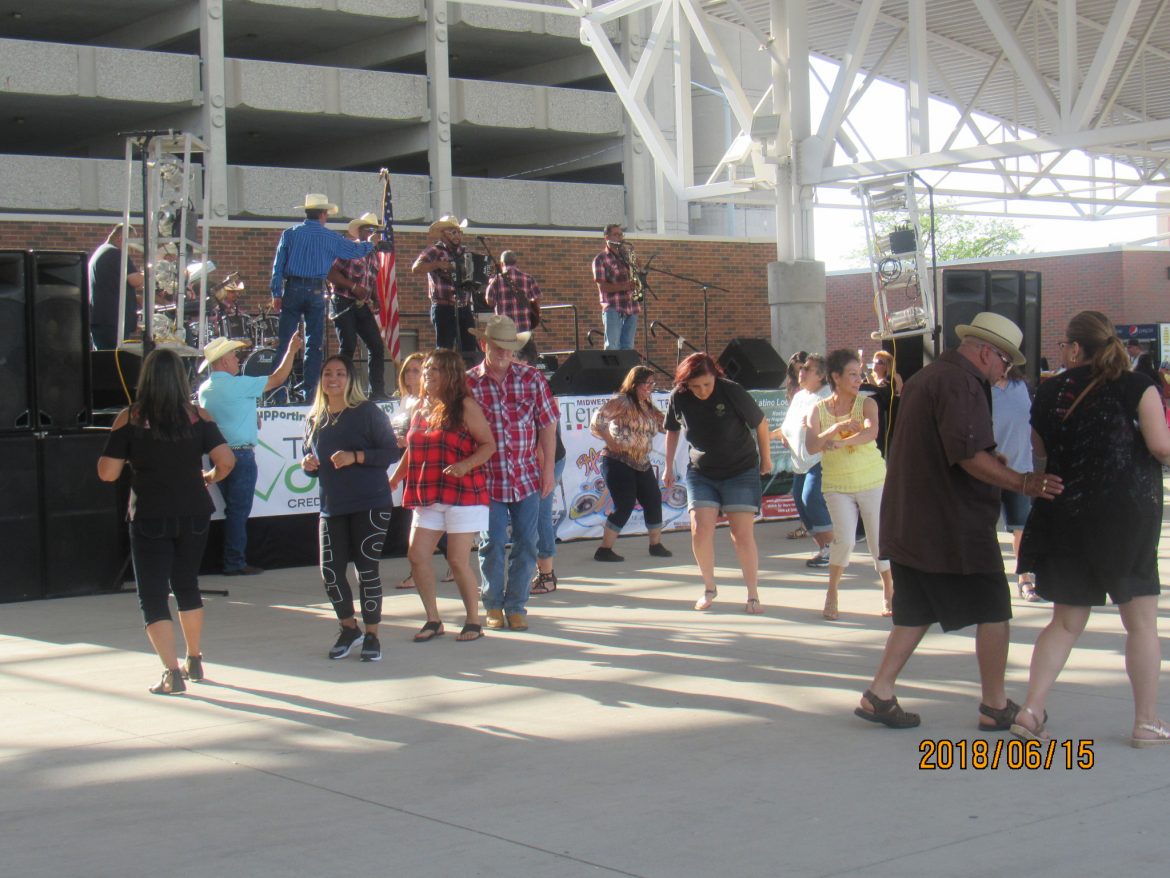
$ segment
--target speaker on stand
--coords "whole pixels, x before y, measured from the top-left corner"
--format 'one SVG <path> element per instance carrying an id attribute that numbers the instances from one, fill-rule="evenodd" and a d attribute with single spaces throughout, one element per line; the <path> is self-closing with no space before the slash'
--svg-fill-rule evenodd
<path id="1" fill-rule="evenodd" d="M 720 355 L 718 361 L 727 378 L 738 383 L 746 389 L 777 389 L 783 387 L 787 374 L 787 364 L 767 339 L 740 337 L 731 340 Z"/>
<path id="2" fill-rule="evenodd" d="M 582 349 L 571 354 L 549 379 L 550 386 L 554 395 L 594 395 L 615 393 L 630 370 L 642 362 L 638 351 L 625 349 L 607 350 Z"/>

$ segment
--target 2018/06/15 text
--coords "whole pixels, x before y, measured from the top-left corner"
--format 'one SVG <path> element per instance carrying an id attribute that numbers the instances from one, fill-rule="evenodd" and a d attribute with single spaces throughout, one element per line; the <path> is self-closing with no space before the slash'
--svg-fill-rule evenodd
<path id="1" fill-rule="evenodd" d="M 921 755 L 918 768 L 922 770 L 978 769 L 998 769 L 1001 764 L 1012 770 L 1091 769 L 1095 763 L 1094 739 L 1034 741 L 1025 741 L 1013 738 L 990 741 L 985 739 L 967 739 L 923 739 L 918 747 Z"/>

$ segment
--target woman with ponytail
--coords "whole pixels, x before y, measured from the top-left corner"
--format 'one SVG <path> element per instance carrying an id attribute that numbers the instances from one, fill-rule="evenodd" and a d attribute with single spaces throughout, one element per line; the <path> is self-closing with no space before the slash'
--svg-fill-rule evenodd
<path id="1" fill-rule="evenodd" d="M 1050 690 L 1087 623 L 1092 606 L 1104 606 L 1107 594 L 1117 606 L 1127 634 L 1124 656 L 1136 706 L 1130 741 L 1135 748 L 1170 744 L 1170 727 L 1157 716 L 1158 679 L 1161 657 L 1157 629 L 1158 574 L 1157 553 L 1162 517 L 1162 478 L 1159 463 L 1170 463 L 1170 438 L 1158 390 L 1148 377 L 1131 372 L 1129 357 L 1105 314 L 1086 310 L 1073 317 L 1060 344 L 1065 371 L 1040 385 L 1032 409 L 1033 445 L 1037 457 L 1047 457 L 1047 471 L 1063 478 L 1064 490 L 1057 498 L 1034 503 L 1021 543 L 1018 569 L 1035 572 L 1037 594 L 1054 602 L 1053 618 L 1037 639 L 1031 662 L 1028 696 L 1011 729 L 1015 736 L 1030 740 L 1047 740 L 1044 707 Z"/>

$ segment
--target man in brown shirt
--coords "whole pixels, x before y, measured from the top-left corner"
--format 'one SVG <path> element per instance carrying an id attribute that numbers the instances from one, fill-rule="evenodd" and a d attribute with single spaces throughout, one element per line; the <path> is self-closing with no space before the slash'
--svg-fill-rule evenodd
<path id="1" fill-rule="evenodd" d="M 1012 366 L 1026 362 L 1019 348 L 1023 333 L 1009 319 L 983 311 L 970 324 L 955 327 L 961 343 L 957 350 L 949 351 L 906 383 L 901 399 L 895 441 L 890 443 L 880 521 L 881 555 L 891 560 L 894 581 L 893 624 L 877 674 L 854 714 L 895 729 L 918 726 L 919 715 L 903 711 L 893 693 L 896 679 L 930 626 L 937 621 L 946 632 L 976 624 L 976 652 L 982 687 L 979 728 L 984 731 L 1008 730 L 1020 707 L 1007 699 L 1004 684 L 1009 639 L 1010 595 L 996 532 L 1001 487 L 1048 500 L 1062 491 L 1056 476 L 1022 474 L 1008 468 L 994 452 L 990 385 Z"/>

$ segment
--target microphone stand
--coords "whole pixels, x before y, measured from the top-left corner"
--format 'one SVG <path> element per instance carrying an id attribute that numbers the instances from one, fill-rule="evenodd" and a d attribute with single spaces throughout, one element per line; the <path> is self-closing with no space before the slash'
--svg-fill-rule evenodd
<path id="1" fill-rule="evenodd" d="M 709 306 L 708 291 L 714 290 L 730 294 L 731 291 L 726 288 L 695 278 L 677 273 L 658 267 L 651 268 L 650 263 L 653 259 L 652 256 L 644 268 L 643 273 L 655 272 L 695 285 L 701 289 L 703 304 L 703 321 L 704 351 L 710 354 L 709 343 Z M 650 289 L 649 285 L 645 284 L 646 289 Z"/>

